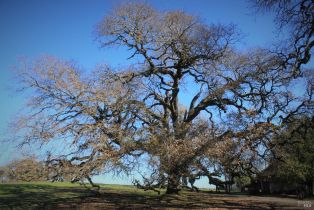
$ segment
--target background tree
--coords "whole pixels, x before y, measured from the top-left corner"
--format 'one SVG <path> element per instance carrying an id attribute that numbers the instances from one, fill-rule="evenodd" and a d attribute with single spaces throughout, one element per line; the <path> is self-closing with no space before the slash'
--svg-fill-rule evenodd
<path id="1" fill-rule="evenodd" d="M 37 160 L 33 157 L 28 157 L 23 159 L 14 161 L 6 166 L 4 168 L 4 174 L 2 175 L 6 176 L 6 181 L 22 181 L 26 182 L 35 181 L 43 181 L 47 180 L 47 171 L 45 167 L 44 162 L 41 162 Z"/>
<path id="2" fill-rule="evenodd" d="M 307 192 L 309 195 L 313 195 L 314 176 L 314 128 L 313 130 L 314 117 L 304 116 L 298 118 L 286 125 L 281 134 L 274 138 L 274 152 L 275 156 L 270 163 L 276 165 L 276 171 L 274 171 L 274 175 L 277 179 L 282 181 L 283 183 L 298 184 L 302 184 L 307 186 Z"/>
<path id="3" fill-rule="evenodd" d="M 279 129 L 280 122 L 296 114 L 305 103 L 303 98 L 294 96 L 289 87 L 296 77 L 301 77 L 301 74 L 295 74 L 295 65 L 283 65 L 286 61 L 282 56 L 264 49 L 241 52 L 234 47 L 237 37 L 237 31 L 233 25 L 206 25 L 197 18 L 180 11 L 168 12 L 159 12 L 145 4 L 132 3 L 116 8 L 97 25 L 97 37 L 104 47 L 111 45 L 126 47 L 131 53 L 129 58 L 139 61 L 123 71 L 115 72 L 104 66 L 98 67 L 93 73 L 84 75 L 74 62 L 66 62 L 50 57 L 40 59 L 34 63 L 22 66 L 20 77 L 25 87 L 33 88 L 33 96 L 28 106 L 33 112 L 19 119 L 17 128 L 23 135 L 23 143 L 36 141 L 43 143 L 62 141 L 67 150 L 48 158 L 57 165 L 65 163 L 74 168 L 73 179 L 77 180 L 86 179 L 91 181 L 90 176 L 109 170 L 121 170 L 128 172 L 137 164 L 145 165 L 167 185 L 167 193 L 179 192 L 181 178 L 192 172 L 193 167 L 208 174 L 216 174 L 212 169 L 212 159 L 217 153 L 224 154 L 226 149 L 235 149 L 231 154 L 248 164 L 265 155 L 273 133 Z M 311 100 L 312 93 L 310 87 L 307 95 L 306 103 Z M 297 70 L 302 72 L 301 63 Z M 229 145 L 237 145 L 236 149 Z M 182 101 L 184 95 L 188 96 Z"/>

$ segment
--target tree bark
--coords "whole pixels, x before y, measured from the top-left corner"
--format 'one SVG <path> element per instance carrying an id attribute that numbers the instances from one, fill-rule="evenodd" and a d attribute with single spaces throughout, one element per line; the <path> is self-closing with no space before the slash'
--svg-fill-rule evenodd
<path id="1" fill-rule="evenodd" d="M 166 194 L 178 194 L 179 190 L 180 191 L 179 187 L 180 183 L 180 176 L 177 174 L 170 174 L 168 178 L 168 182 L 167 187 Z"/>
<path id="2" fill-rule="evenodd" d="M 308 182 L 307 183 L 307 189 L 308 187 L 307 191 L 308 189 L 308 194 L 309 196 L 313 196 L 313 189 L 314 181 L 312 180 Z"/>

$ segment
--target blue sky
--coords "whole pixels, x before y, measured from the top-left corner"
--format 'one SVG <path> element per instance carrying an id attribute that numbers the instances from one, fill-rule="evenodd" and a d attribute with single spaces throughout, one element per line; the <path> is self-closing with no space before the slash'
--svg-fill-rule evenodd
<path id="1" fill-rule="evenodd" d="M 8 123 L 18 111 L 23 111 L 23 104 L 26 98 L 14 92 L 16 84 L 13 78 L 12 68 L 17 65 L 19 57 L 25 57 L 31 59 L 36 58 L 44 54 L 54 55 L 62 59 L 71 59 L 77 61 L 79 65 L 88 71 L 90 69 L 97 64 L 103 63 L 107 63 L 115 67 L 120 67 L 125 65 L 125 59 L 128 54 L 124 51 L 113 48 L 107 49 L 100 49 L 98 43 L 94 41 L 93 30 L 96 23 L 114 7 L 126 1 L 100 0 L 94 0 L 90 1 L 84 0 L 30 0 L 26 1 L 18 0 L 0 0 L 0 121 L 0 139 L 4 138 L 6 133 L 10 132 L 8 128 Z M 200 0 L 196 1 L 184 0 L 154 0 L 149 1 L 145 1 L 162 11 L 169 10 L 183 10 L 194 15 L 198 16 L 204 21 L 208 23 L 235 23 L 242 32 L 244 37 L 239 47 L 244 48 L 253 48 L 259 46 L 270 46 L 271 42 L 276 38 L 275 27 L 272 21 L 273 16 L 270 14 L 256 14 L 246 0 Z M 21 154 L 10 143 L 0 143 L 0 165 L 4 165 Z M 114 179 L 110 179 L 112 183 L 128 183 L 128 180 Z"/>

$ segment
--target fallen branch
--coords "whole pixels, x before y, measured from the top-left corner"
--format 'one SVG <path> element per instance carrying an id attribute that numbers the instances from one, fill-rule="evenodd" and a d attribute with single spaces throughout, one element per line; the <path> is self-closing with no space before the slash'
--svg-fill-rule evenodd
<path id="1" fill-rule="evenodd" d="M 138 180 L 134 180 L 133 182 L 134 186 L 135 186 L 139 189 L 143 189 L 145 191 L 151 190 L 158 193 L 158 195 L 160 195 L 160 191 L 155 189 L 153 186 L 146 184 L 148 185 L 141 185 L 139 181 Z"/>

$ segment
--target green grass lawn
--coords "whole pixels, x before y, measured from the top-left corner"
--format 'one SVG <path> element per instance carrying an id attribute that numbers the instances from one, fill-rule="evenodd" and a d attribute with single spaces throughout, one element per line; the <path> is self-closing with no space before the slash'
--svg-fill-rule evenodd
<path id="1" fill-rule="evenodd" d="M 97 197 L 98 196 L 95 191 L 92 190 L 89 185 L 84 186 L 79 184 L 75 184 L 67 182 L 57 182 L 53 183 L 47 182 L 32 182 L 28 183 L 0 184 L 0 210 L 5 209 L 50 209 L 50 207 L 55 205 L 60 204 L 74 203 L 79 202 L 85 198 Z M 138 189 L 134 186 L 128 185 L 113 185 L 101 184 L 100 192 L 104 192 L 107 194 L 134 196 L 157 197 L 158 193 L 151 191 L 146 191 Z M 162 193 L 166 192 L 162 189 Z"/>
<path id="2" fill-rule="evenodd" d="M 101 185 L 100 193 L 96 193 L 92 190 L 78 184 L 74 184 L 65 182 L 52 183 L 44 182 L 38 182 L 34 183 L 0 184 L 0 210 L 13 209 L 86 209 L 90 210 L 97 209 L 137 209 L 168 208 L 182 208 L 197 209 L 201 208 L 246 209 L 302 209 L 297 200 L 289 198 L 284 198 L 253 196 L 234 194 L 215 193 L 207 191 L 203 191 L 198 193 L 187 191 L 181 191 L 179 195 L 166 195 L 164 188 L 160 194 L 152 191 L 144 191 L 133 186 L 123 185 Z"/>

